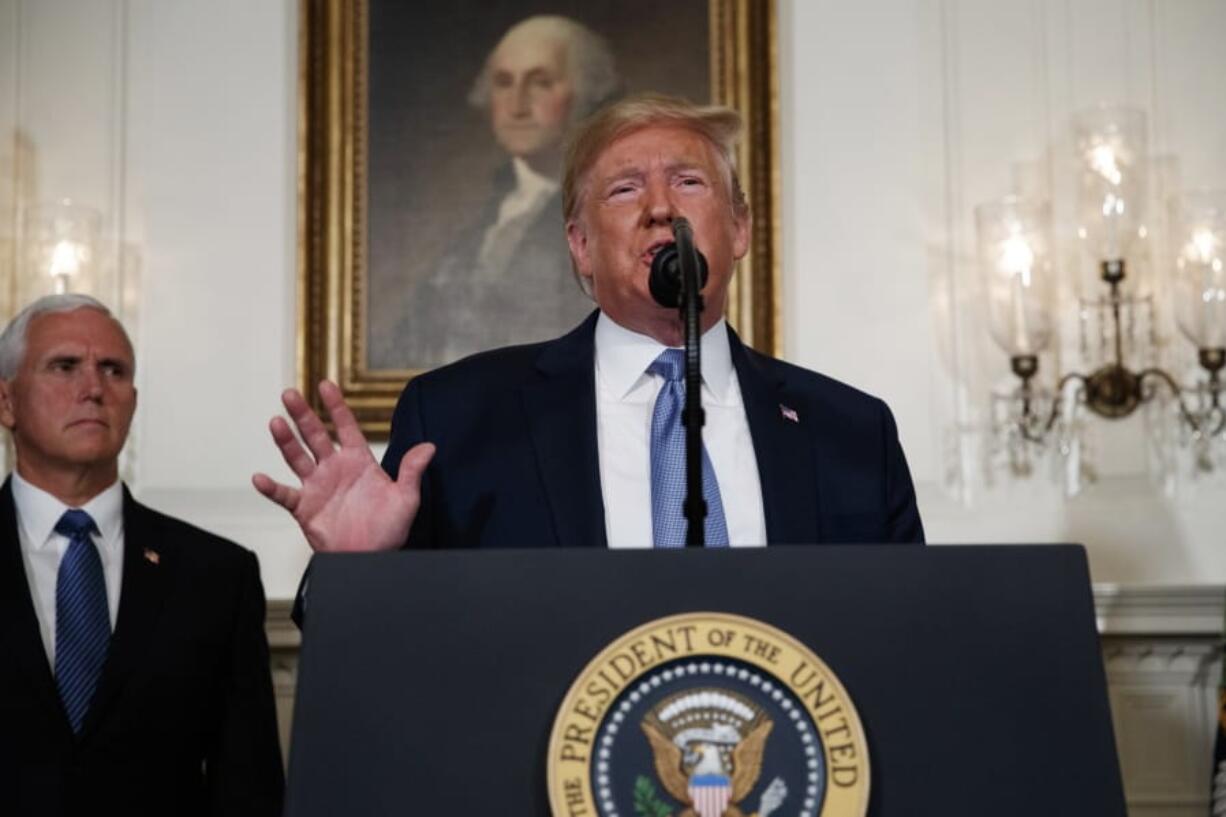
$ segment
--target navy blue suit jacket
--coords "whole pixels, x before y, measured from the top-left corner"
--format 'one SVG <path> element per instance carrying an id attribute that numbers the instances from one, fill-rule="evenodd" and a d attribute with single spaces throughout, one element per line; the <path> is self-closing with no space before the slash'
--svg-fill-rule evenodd
<path id="1" fill-rule="evenodd" d="M 396 409 L 383 466 L 394 479 L 403 453 L 421 441 L 435 442 L 438 450 L 423 478 L 421 508 L 409 535 L 409 547 L 477 547 L 606 546 L 606 528 L 598 462 L 593 315 L 559 340 L 489 351 L 419 376 L 406 387 Z M 826 377 L 754 352 L 729 328 L 732 361 L 739 380 L 759 470 L 768 544 L 923 542 L 923 531 L 911 480 L 890 410 L 882 401 Z"/>

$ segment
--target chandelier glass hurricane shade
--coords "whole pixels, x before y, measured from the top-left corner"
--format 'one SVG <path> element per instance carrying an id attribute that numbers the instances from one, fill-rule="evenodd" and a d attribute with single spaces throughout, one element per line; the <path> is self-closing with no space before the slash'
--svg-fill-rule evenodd
<path id="1" fill-rule="evenodd" d="M 65 199 L 52 203 L 44 204 L 34 209 L 29 222 L 31 232 L 28 242 L 34 291 L 40 294 L 50 291 L 59 294 L 89 288 L 97 265 L 96 257 L 100 231 L 101 214 L 95 209 Z"/>
<path id="2" fill-rule="evenodd" d="M 1160 268 L 1169 272 L 1173 311 L 1180 330 L 1196 348 L 1201 375 L 1188 385 L 1157 365 L 1141 368 L 1131 365 L 1125 338 L 1134 323 L 1124 314 L 1145 300 L 1129 294 L 1130 259 L 1141 256 L 1150 234 L 1145 221 L 1147 155 L 1145 114 L 1139 110 L 1104 106 L 1080 113 L 1074 119 L 1074 143 L 1078 165 L 1077 208 L 1078 237 L 1095 261 L 1100 293 L 1090 300 L 1082 298 L 1083 319 L 1088 306 L 1102 313 L 1103 360 L 1089 372 L 1065 372 L 1052 392 L 1036 387 L 1040 356 L 1056 339 L 1056 282 L 1049 202 L 1015 196 L 978 206 L 975 212 L 980 267 L 983 277 L 988 325 L 993 338 L 1009 357 L 1013 374 L 1020 380 L 1010 397 L 1013 434 L 1030 443 L 1042 443 L 1060 420 L 1062 402 L 1070 399 L 1075 410 L 1082 406 L 1103 418 L 1125 418 L 1154 397 L 1173 398 L 1186 431 L 1197 441 L 1208 442 L 1226 429 L 1222 375 L 1226 350 L 1226 190 L 1185 193 L 1170 199 L 1168 257 L 1159 259 Z"/>

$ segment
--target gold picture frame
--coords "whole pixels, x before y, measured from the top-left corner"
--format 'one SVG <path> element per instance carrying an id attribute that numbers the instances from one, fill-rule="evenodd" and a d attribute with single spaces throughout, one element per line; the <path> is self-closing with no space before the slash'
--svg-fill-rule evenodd
<path id="1" fill-rule="evenodd" d="M 371 440 L 386 439 L 395 402 L 407 380 L 423 369 L 412 365 L 371 367 L 367 355 L 367 308 L 374 291 L 370 287 L 371 249 L 368 243 L 369 116 L 371 10 L 392 0 L 301 0 L 299 85 L 297 370 L 300 387 L 318 411 L 317 382 L 325 378 L 336 381 Z M 766 354 L 779 353 L 778 102 L 776 55 L 776 12 L 774 0 L 706 0 L 711 100 L 737 108 L 745 118 L 747 131 L 737 160 L 754 216 L 750 254 L 742 261 L 729 293 L 728 317 L 745 341 Z M 526 0 L 522 4 L 525 17 L 537 4 Z"/>

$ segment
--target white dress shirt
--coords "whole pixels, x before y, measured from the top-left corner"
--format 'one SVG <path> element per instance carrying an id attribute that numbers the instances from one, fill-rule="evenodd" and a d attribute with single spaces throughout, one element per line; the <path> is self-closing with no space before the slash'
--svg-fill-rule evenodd
<path id="1" fill-rule="evenodd" d="M 654 339 L 623 328 L 601 312 L 595 329 L 595 360 L 599 465 L 609 548 L 652 548 L 651 480 L 650 475 L 650 429 L 655 401 L 664 379 L 647 373 L 647 368 L 666 347 Z M 757 463 L 739 384 L 732 362 L 726 325 L 722 319 L 701 338 L 702 400 L 706 418 L 702 436 L 720 489 L 730 542 L 734 546 L 760 546 L 766 543 L 766 529 Z"/>
<path id="2" fill-rule="evenodd" d="M 70 540 L 54 530 L 63 513 L 71 508 L 55 497 L 27 482 L 14 472 L 12 476 L 12 490 L 17 516 L 21 552 L 41 635 L 50 666 L 55 667 L 56 593 L 58 570 Z M 118 481 L 79 508 L 92 516 L 99 533 L 92 535 L 103 567 L 111 628 L 115 628 L 122 577 L 123 547 L 122 483 Z"/>

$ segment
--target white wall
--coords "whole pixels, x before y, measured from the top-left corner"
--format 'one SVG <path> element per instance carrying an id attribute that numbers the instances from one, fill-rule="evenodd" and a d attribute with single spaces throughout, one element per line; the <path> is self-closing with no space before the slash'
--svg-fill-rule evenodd
<path id="1" fill-rule="evenodd" d="M 1124 433 L 1121 457 L 1097 486 L 1066 502 L 1046 479 L 988 490 L 951 455 L 951 430 L 972 411 L 985 372 L 1006 365 L 972 324 L 946 309 L 960 298 L 973 243 L 972 206 L 1008 191 L 1010 164 L 1060 145 L 1070 112 L 1100 98 L 1131 101 L 1151 109 L 1155 147 L 1180 155 L 1186 176 L 1226 187 L 1226 107 L 1220 106 L 1226 55 L 1215 43 L 1226 30 L 1226 5 L 1218 0 L 1034 0 L 1030 2 L 781 0 L 785 346 L 788 357 L 886 397 L 897 414 L 932 542 L 1074 540 L 1089 544 L 1096 581 L 1127 583 L 1226 583 L 1226 494 L 1218 487 L 1183 488 L 1172 500 L 1150 487 Z M 124 283 L 140 282 L 135 308 L 127 312 L 139 347 L 141 404 L 128 464 L 137 493 L 146 501 L 237 539 L 259 552 L 270 597 L 291 596 L 307 552 L 290 520 L 249 489 L 249 474 L 262 469 L 284 477 L 265 429 L 281 388 L 294 381 L 296 93 L 297 5 L 293 0 L 0 0 L 0 263 L 12 264 L 15 203 L 70 195 L 103 209 L 115 247 L 114 301 Z M 969 506 L 952 498 L 950 484 L 971 498 Z"/>
<path id="2" fill-rule="evenodd" d="M 308 553 L 292 522 L 250 488 L 251 472 L 276 468 L 276 458 L 265 425 L 279 407 L 279 390 L 294 383 L 296 170 L 297 5 L 293 2 L 173 2 L 146 0 L 129 3 L 129 174 L 134 188 L 127 201 L 133 238 L 141 253 L 143 287 L 139 337 L 143 410 L 135 481 L 144 499 L 202 523 L 258 550 L 270 598 L 292 595 Z"/>

